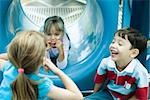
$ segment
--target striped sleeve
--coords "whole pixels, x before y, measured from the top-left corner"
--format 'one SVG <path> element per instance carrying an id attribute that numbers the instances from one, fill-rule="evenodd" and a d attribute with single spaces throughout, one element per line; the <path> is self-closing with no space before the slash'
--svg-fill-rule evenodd
<path id="1" fill-rule="evenodd" d="M 146 72 L 147 73 L 142 72 L 144 73 L 139 73 L 139 77 L 137 81 L 137 89 L 135 93 L 136 98 L 140 100 L 147 100 L 148 98 L 148 88 L 149 84 L 148 79 L 148 73 Z"/>
<path id="2" fill-rule="evenodd" d="M 106 77 L 106 63 L 105 65 L 106 60 L 104 59 L 103 59 L 100 64 L 97 70 L 94 80 L 95 83 L 103 83 L 105 81 Z"/>

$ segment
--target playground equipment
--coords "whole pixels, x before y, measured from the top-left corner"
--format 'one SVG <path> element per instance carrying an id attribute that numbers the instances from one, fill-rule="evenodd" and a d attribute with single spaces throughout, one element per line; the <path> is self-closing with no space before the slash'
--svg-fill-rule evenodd
<path id="1" fill-rule="evenodd" d="M 57 15 L 61 16 L 64 19 L 67 33 L 69 35 L 71 42 L 71 48 L 69 52 L 69 62 L 67 68 L 63 70 L 69 76 L 72 78 L 82 91 L 89 90 L 93 89 L 94 82 L 93 81 L 96 70 L 102 58 L 108 56 L 109 54 L 108 48 L 110 43 L 112 40 L 114 32 L 118 29 L 118 24 L 119 0 L 86 0 L 88 1 L 82 0 L 74 0 L 74 2 L 71 0 L 56 0 L 57 3 L 50 5 L 51 0 L 47 1 L 48 0 L 28 0 L 31 2 L 21 3 L 25 0 L 19 1 L 21 0 L 7 0 L 1 1 L 0 12 L 1 10 L 0 37 L 0 52 L 6 52 L 7 45 L 15 35 L 17 31 L 22 30 L 27 30 L 32 29 L 41 31 L 44 21 L 48 16 Z M 123 3 L 122 18 L 121 27 L 130 26 L 131 14 L 131 10 L 129 4 L 126 0 Z M 55 84 L 59 86 L 63 86 L 61 82 L 58 77 L 51 73 L 49 77 L 53 80 Z M 33 3 L 38 5 L 32 5 Z M 56 4 L 60 4 L 57 7 Z"/>

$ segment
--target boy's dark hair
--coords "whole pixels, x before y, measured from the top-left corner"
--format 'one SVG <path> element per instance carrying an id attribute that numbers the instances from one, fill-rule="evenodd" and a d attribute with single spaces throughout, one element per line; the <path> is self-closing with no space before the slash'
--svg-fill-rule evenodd
<path id="1" fill-rule="evenodd" d="M 147 45 L 147 41 L 146 37 L 143 36 L 142 33 L 141 34 L 138 30 L 131 28 L 124 28 L 126 29 L 121 29 L 116 32 L 116 34 L 119 34 L 117 35 L 125 39 L 125 36 L 127 36 L 127 37 L 130 42 L 132 46 L 131 48 L 137 48 L 139 51 L 139 55 L 143 50 L 144 52 L 144 48 L 145 49 Z"/>

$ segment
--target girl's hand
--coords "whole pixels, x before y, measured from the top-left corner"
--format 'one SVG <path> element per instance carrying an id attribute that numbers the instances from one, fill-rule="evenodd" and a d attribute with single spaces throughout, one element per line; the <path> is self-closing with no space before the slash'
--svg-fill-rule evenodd
<path id="1" fill-rule="evenodd" d="M 7 53 L 1 53 L 0 55 L 0 59 L 5 60 L 7 61 L 8 59 Z"/>
<path id="2" fill-rule="evenodd" d="M 43 64 L 46 70 L 50 70 L 56 74 L 58 74 L 60 70 L 61 69 L 59 69 L 52 63 L 50 59 L 46 58 L 43 59 Z"/>
<path id="3" fill-rule="evenodd" d="M 55 44 L 56 48 L 61 49 L 63 46 L 63 44 L 61 40 L 57 40 L 56 42 L 56 46 Z"/>
<path id="4" fill-rule="evenodd" d="M 50 49 L 51 47 L 52 46 L 48 43 L 47 42 L 46 50 Z"/>
<path id="5" fill-rule="evenodd" d="M 0 69 L 2 69 L 3 65 L 7 60 L 1 59 L 0 60 Z"/>

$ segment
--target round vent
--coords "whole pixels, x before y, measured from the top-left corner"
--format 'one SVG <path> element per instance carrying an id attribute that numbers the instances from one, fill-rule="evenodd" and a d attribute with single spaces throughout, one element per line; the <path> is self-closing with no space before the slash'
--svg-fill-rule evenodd
<path id="1" fill-rule="evenodd" d="M 62 17 L 65 23 L 66 27 L 70 26 L 73 23 L 79 19 L 85 8 L 86 2 L 85 0 L 27 0 L 29 1 L 25 0 L 22 0 L 21 3 L 24 11 L 28 18 L 35 24 L 40 27 L 42 25 L 43 25 L 45 19 L 50 16 L 54 16 L 56 15 Z"/>

